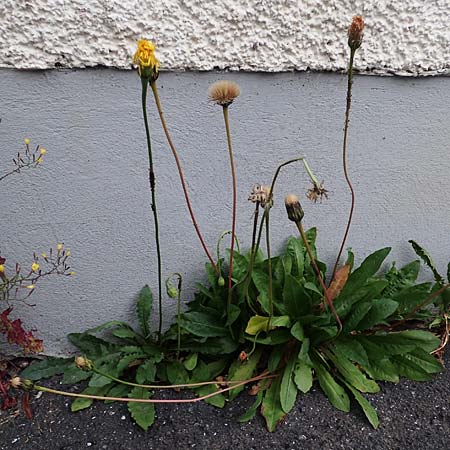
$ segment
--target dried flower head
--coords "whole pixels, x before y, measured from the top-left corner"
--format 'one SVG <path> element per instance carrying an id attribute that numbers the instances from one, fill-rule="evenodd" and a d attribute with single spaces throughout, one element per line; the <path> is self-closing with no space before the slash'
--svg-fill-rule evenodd
<path id="1" fill-rule="evenodd" d="M 91 360 L 82 356 L 79 356 L 75 357 L 75 365 L 80 369 L 86 371 L 91 371 L 93 367 L 93 364 Z"/>
<path id="2" fill-rule="evenodd" d="M 138 47 L 133 57 L 133 63 L 138 65 L 138 73 L 140 77 L 147 79 L 150 81 L 156 80 L 159 74 L 159 62 L 155 55 L 156 45 L 148 40 L 142 39 L 138 41 Z"/>
<path id="3" fill-rule="evenodd" d="M 362 16 L 358 15 L 354 16 L 351 24 L 348 29 L 348 44 L 352 50 L 356 50 L 361 46 L 363 38 L 364 30 L 364 21 Z"/>
<path id="4" fill-rule="evenodd" d="M 250 202 L 255 203 L 259 202 L 262 208 L 265 208 L 268 203 L 269 203 L 270 199 L 270 187 L 265 185 L 254 184 L 253 188 L 248 199 Z"/>
<path id="5" fill-rule="evenodd" d="M 17 377 L 13 377 L 10 381 L 10 386 L 17 389 L 17 388 L 21 387 L 22 383 L 22 381 L 20 377 L 16 376 Z"/>
<path id="6" fill-rule="evenodd" d="M 240 94 L 240 88 L 238 84 L 232 81 L 225 80 L 221 80 L 212 84 L 208 90 L 208 95 L 210 100 L 221 106 L 226 107 L 230 105 Z"/>
<path id="7" fill-rule="evenodd" d="M 298 196 L 294 194 L 288 194 L 285 198 L 285 205 L 287 212 L 289 220 L 290 220 L 296 223 L 300 223 L 304 216 L 304 213 L 300 204 Z"/>
<path id="8" fill-rule="evenodd" d="M 322 202 L 323 198 L 328 199 L 328 190 L 324 188 L 323 182 L 321 183 L 313 183 L 313 186 L 309 189 L 308 190 L 306 195 L 308 199 L 316 203 L 318 199 Z"/>

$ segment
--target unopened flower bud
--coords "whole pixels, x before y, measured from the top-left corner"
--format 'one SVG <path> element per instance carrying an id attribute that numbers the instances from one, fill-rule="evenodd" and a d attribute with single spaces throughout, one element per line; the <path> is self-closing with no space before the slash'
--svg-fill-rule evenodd
<path id="1" fill-rule="evenodd" d="M 20 379 L 21 384 L 20 385 L 19 387 L 24 390 L 30 390 L 34 389 L 34 384 L 31 380 L 27 379 Z"/>
<path id="2" fill-rule="evenodd" d="M 248 355 L 245 351 L 241 351 L 239 355 L 239 360 L 242 362 L 246 361 L 248 359 Z"/>
<path id="3" fill-rule="evenodd" d="M 292 194 L 288 194 L 285 198 L 285 204 L 288 216 L 290 220 L 296 223 L 300 223 L 304 216 L 304 213 L 300 204 L 299 199 L 296 195 Z"/>
<path id="4" fill-rule="evenodd" d="M 218 280 L 218 284 L 221 288 L 222 287 L 225 285 L 225 280 L 223 276 L 219 276 Z"/>
<path id="5" fill-rule="evenodd" d="M 170 285 L 166 287 L 167 294 L 169 297 L 174 299 L 178 297 L 178 291 L 174 286 L 170 286 Z"/>
<path id="6" fill-rule="evenodd" d="M 364 31 L 364 21 L 362 16 L 358 15 L 354 16 L 351 24 L 348 30 L 348 44 L 351 49 L 354 50 L 358 49 L 362 43 Z"/>

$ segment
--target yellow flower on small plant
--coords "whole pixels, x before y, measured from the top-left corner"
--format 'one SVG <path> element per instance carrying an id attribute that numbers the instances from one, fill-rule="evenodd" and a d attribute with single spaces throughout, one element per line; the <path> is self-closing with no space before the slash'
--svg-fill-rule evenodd
<path id="1" fill-rule="evenodd" d="M 42 155 L 45 155 L 47 151 L 45 148 L 41 148 L 39 152 L 41 156 Z"/>
<path id="2" fill-rule="evenodd" d="M 40 266 L 38 263 L 34 262 L 31 267 L 31 269 L 33 272 L 37 272 L 35 271 L 39 270 Z"/>
<path id="3" fill-rule="evenodd" d="M 69 257 L 71 256 L 71 251 L 69 250 L 66 251 L 66 256 Z"/>
<path id="4" fill-rule="evenodd" d="M 25 145 L 29 145 L 30 143 L 30 139 L 29 138 L 25 138 L 24 141 Z"/>
<path id="5" fill-rule="evenodd" d="M 36 162 L 39 164 L 41 164 L 43 162 L 43 158 L 41 156 L 37 158 Z"/>
<path id="6" fill-rule="evenodd" d="M 5 271 L 4 266 L 4 265 L 0 264 L 0 273 L 4 273 L 4 269 Z"/>
<path id="7" fill-rule="evenodd" d="M 63 247 L 63 244 L 59 243 L 58 243 L 56 247 L 58 252 L 62 251 Z"/>
<path id="8" fill-rule="evenodd" d="M 140 77 L 153 81 L 157 79 L 158 75 L 159 67 L 159 62 L 155 55 L 156 45 L 148 40 L 142 39 L 138 41 L 138 47 L 133 57 L 133 63 L 138 65 L 138 73 Z"/>
<path id="9" fill-rule="evenodd" d="M 36 287 L 35 286 L 34 284 L 29 284 L 31 285 L 27 285 L 26 288 L 32 290 Z"/>
<path id="10" fill-rule="evenodd" d="M 41 252 L 41 255 L 44 259 L 47 258 L 47 254 L 43 252 L 42 254 Z"/>

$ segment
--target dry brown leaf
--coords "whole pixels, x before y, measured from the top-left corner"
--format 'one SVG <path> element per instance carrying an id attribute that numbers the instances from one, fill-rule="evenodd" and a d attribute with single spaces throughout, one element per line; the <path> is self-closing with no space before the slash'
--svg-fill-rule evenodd
<path id="1" fill-rule="evenodd" d="M 349 264 L 345 264 L 345 265 L 338 269 L 332 282 L 327 290 L 328 296 L 332 302 L 340 293 L 344 287 L 348 279 L 350 273 L 351 267 Z"/>

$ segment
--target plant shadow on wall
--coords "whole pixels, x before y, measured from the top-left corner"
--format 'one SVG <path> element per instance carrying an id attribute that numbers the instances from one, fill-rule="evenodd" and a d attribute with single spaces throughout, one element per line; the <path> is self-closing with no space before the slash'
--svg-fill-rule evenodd
<path id="1" fill-rule="evenodd" d="M 356 199 L 347 168 L 347 139 L 349 128 L 354 57 L 362 43 L 364 22 L 360 16 L 355 16 L 349 28 L 348 41 L 350 51 L 343 147 L 343 170 L 351 195 L 351 208 L 337 258 L 329 278 L 325 264 L 318 259 L 316 247 L 316 228 L 305 230 L 303 226 L 304 211 L 297 196 L 289 193 L 285 198 L 287 216 L 298 235 L 290 237 L 282 255 L 272 256 L 270 244 L 270 212 L 275 205 L 276 181 L 288 166 L 299 165 L 311 183 L 306 195 L 314 204 L 327 198 L 327 190 L 318 180 L 303 156 L 296 156 L 277 167 L 270 185 L 255 185 L 249 199 L 255 207 L 250 250 L 242 251 L 235 234 L 236 214 L 236 186 L 230 114 L 232 104 L 240 94 L 239 87 L 232 81 L 221 81 L 212 85 L 209 91 L 209 98 L 222 108 L 233 190 L 231 229 L 219 238 L 216 259 L 207 247 L 196 221 L 185 182 L 182 167 L 164 116 L 157 86 L 159 63 L 155 56 L 155 46 L 149 41 L 139 41 L 135 58 L 142 84 L 142 105 L 148 152 L 150 189 L 157 258 L 159 327 L 154 333 L 149 327 L 153 306 L 153 295 L 148 285 L 141 290 L 137 303 L 138 330 L 121 321 L 112 321 L 84 332 L 70 334 L 69 339 L 83 353 L 74 360 L 50 358 L 32 365 L 11 382 L 19 388 L 75 397 L 71 410 L 77 411 L 90 406 L 94 400 L 127 402 L 132 417 L 145 430 L 155 421 L 155 404 L 172 402 L 187 403 L 203 400 L 220 408 L 250 385 L 249 394 L 255 396 L 254 405 L 238 420 L 250 422 L 259 408 L 271 432 L 293 407 L 299 393 L 307 393 L 316 380 L 333 406 L 345 412 L 350 411 L 350 398 L 354 398 L 374 428 L 380 422 L 376 412 L 364 395 L 380 391 L 379 381 L 398 382 L 401 377 L 424 382 L 442 370 L 442 353 L 448 340 L 449 283 L 438 273 L 426 251 L 413 241 L 413 249 L 432 270 L 435 282 L 416 283 L 421 261 L 414 261 L 399 269 L 393 264 L 386 273 L 377 274 L 391 248 L 383 248 L 368 256 L 358 268 L 354 268 L 354 254 L 349 250 L 345 264 L 340 263 L 351 224 Z M 197 292 L 182 313 L 183 295 L 181 274 L 175 273 L 164 280 L 162 276 L 156 192 L 157 176 L 153 163 L 150 130 L 147 119 L 147 92 L 150 87 L 170 149 L 176 163 L 189 214 L 207 258 L 206 269 L 208 284 L 197 284 Z M 62 373 L 62 384 L 88 380 L 88 387 L 80 394 L 47 388 L 34 381 Z M 162 292 L 165 285 L 168 296 L 179 302 L 176 319 L 167 331 L 162 330 Z M 192 396 L 169 400 L 157 396 L 161 389 L 182 389 L 192 391 Z M 222 256 L 221 243 L 229 234 L 231 248 Z"/>
<path id="2" fill-rule="evenodd" d="M 37 254 L 33 252 L 32 260 L 26 268 L 17 263 L 13 267 L 9 267 L 6 258 L 0 255 L 0 304 L 3 305 L 0 310 L 0 332 L 11 346 L 12 350 L 20 349 L 21 355 L 26 356 L 43 352 L 43 341 L 34 337 L 34 330 L 26 330 L 23 326 L 22 320 L 18 318 L 13 319 L 15 305 L 20 304 L 31 306 L 30 299 L 42 279 L 51 276 L 71 276 L 75 274 L 70 268 L 69 261 L 71 254 L 70 250 L 63 248 L 63 244 L 59 243 L 54 251 L 51 247 L 48 253 Z M 30 145 L 30 139 L 24 139 L 25 151 L 19 151 L 13 161 L 13 168 L 0 176 L 0 183 L 12 176 L 33 169 L 39 168 L 43 163 L 47 150 L 39 145 L 32 149 Z M 0 408 L 4 410 L 15 407 L 18 402 L 18 396 L 12 390 L 11 373 L 18 370 L 13 358 L 9 358 L 0 351 Z M 29 407 L 29 396 L 26 392 L 22 397 L 22 406 L 27 416 L 31 418 L 31 411 Z"/>

